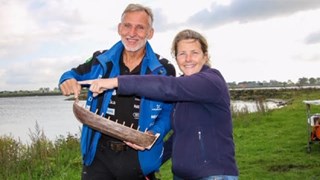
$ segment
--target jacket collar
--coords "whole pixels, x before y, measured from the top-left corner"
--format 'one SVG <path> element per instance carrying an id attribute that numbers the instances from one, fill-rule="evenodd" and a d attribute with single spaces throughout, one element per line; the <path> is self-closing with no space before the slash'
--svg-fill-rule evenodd
<path id="1" fill-rule="evenodd" d="M 99 55 L 97 58 L 100 63 L 105 71 L 106 73 L 106 65 L 108 62 L 112 62 L 114 66 L 119 66 L 119 64 L 120 58 L 124 48 L 123 43 L 120 41 L 119 41 L 114 45 L 107 51 Z M 148 41 L 146 44 L 146 53 L 143 59 L 142 65 L 142 69 L 146 69 L 147 66 L 152 72 L 153 72 L 159 68 L 160 67 L 162 67 L 161 63 L 159 62 L 157 57 L 150 45 Z"/>

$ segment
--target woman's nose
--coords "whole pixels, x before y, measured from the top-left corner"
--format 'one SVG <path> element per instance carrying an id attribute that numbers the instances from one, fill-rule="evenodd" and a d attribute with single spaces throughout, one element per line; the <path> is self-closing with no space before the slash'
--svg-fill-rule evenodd
<path id="1" fill-rule="evenodd" d="M 188 62 L 192 60 L 192 54 L 186 54 L 185 62 L 186 60 Z"/>

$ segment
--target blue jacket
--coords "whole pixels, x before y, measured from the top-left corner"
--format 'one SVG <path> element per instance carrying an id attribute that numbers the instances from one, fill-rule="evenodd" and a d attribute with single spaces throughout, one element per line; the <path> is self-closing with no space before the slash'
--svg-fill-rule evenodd
<path id="1" fill-rule="evenodd" d="M 163 149 L 163 138 L 171 128 L 170 121 L 170 116 L 172 108 L 172 104 L 165 103 L 160 101 L 151 100 L 143 97 L 141 98 L 140 109 L 139 126 L 141 131 L 147 129 L 156 133 L 160 133 L 160 136 L 157 141 L 150 150 L 140 151 L 138 153 L 140 165 L 143 172 L 146 175 L 154 171 L 158 170 L 161 164 Z M 119 61 L 124 47 L 121 40 L 110 49 L 102 53 L 86 63 L 64 73 L 60 79 L 60 84 L 67 79 L 74 78 L 79 81 L 84 80 L 95 79 L 105 77 L 106 72 L 110 73 L 108 77 L 117 77 L 120 73 Z M 86 165 L 90 165 L 94 158 L 99 138 L 101 137 L 101 133 L 95 132 L 87 126 L 83 124 L 81 139 L 81 150 L 83 158 L 83 163 Z M 146 55 L 142 61 L 141 74 L 147 74 L 147 69 L 153 74 L 166 75 L 166 70 L 159 60 L 147 41 L 146 48 Z M 92 96 L 92 92 L 89 91 L 86 106 L 89 109 L 94 113 L 98 108 L 101 114 L 106 112 L 112 95 L 113 90 L 108 90 L 103 95 L 103 100 L 102 107 L 98 107 L 98 100 Z M 108 71 L 108 64 L 112 63 L 112 69 Z"/>
<path id="2" fill-rule="evenodd" d="M 223 175 L 238 176 L 238 171 L 235 159 L 235 149 L 233 139 L 232 119 L 231 115 L 229 90 L 223 77 L 218 70 L 204 66 L 201 71 L 190 76 L 175 77 L 153 76 L 120 76 L 118 79 L 118 93 L 126 95 L 133 94 L 144 96 L 153 99 L 177 102 L 172 115 L 173 140 L 172 151 L 172 169 L 174 174 L 179 177 L 185 179 L 196 179 L 216 175 Z"/>

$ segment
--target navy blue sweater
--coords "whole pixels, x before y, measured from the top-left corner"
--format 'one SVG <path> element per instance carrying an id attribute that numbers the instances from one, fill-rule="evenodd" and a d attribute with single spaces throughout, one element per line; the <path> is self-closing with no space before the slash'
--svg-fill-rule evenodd
<path id="1" fill-rule="evenodd" d="M 226 83 L 221 73 L 217 70 L 204 66 L 200 72 L 190 76 L 174 77 L 146 75 L 147 76 L 120 76 L 118 80 L 119 84 L 118 93 L 125 94 L 135 94 L 153 99 L 176 102 L 175 108 L 172 114 L 172 125 L 174 132 L 172 152 L 172 169 L 174 174 L 179 177 L 186 179 L 193 179 L 215 175 L 229 175 L 238 176 L 238 171 L 235 159 L 235 149 L 234 145 L 229 91 Z"/>

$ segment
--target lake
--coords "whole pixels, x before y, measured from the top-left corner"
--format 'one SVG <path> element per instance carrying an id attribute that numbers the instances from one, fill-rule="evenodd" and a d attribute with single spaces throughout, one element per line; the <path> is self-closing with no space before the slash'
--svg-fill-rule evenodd
<path id="1" fill-rule="evenodd" d="M 244 101 L 236 100 L 231 102 L 231 106 L 232 106 L 234 111 L 247 111 L 251 113 L 253 112 L 257 112 L 258 111 L 257 102 L 255 101 Z M 268 110 L 280 108 L 283 106 L 279 106 L 276 102 L 269 101 L 267 101 L 263 103 L 264 108 L 267 110 L 270 109 Z"/>
<path id="2" fill-rule="evenodd" d="M 10 135 L 16 139 L 20 138 L 23 143 L 30 143 L 30 131 L 35 133 L 35 127 L 37 123 L 48 139 L 55 140 L 61 135 L 65 137 L 70 134 L 80 137 L 80 129 L 82 125 L 75 117 L 73 114 L 72 107 L 73 101 L 66 101 L 66 96 L 31 96 L 29 97 L 16 97 L 0 98 L 0 136 L 5 135 Z M 256 102 L 232 101 L 233 109 L 240 109 L 247 108 L 250 113 L 256 111 Z M 270 102 L 266 104 L 269 109 L 276 108 L 275 104 Z"/>
<path id="3" fill-rule="evenodd" d="M 79 135 L 80 131 L 81 123 L 74 117 L 72 109 L 72 105 L 73 101 L 65 101 L 66 97 L 62 96 L 31 96 L 29 97 L 20 97 L 0 98 L 0 135 L 11 135 L 16 139 L 20 138 L 21 141 L 27 143 L 31 141 L 29 135 L 31 134 L 30 131 L 35 132 L 36 122 L 49 140 L 54 140 L 61 135 L 64 136 L 68 135 L 68 133 L 75 135 Z"/>

